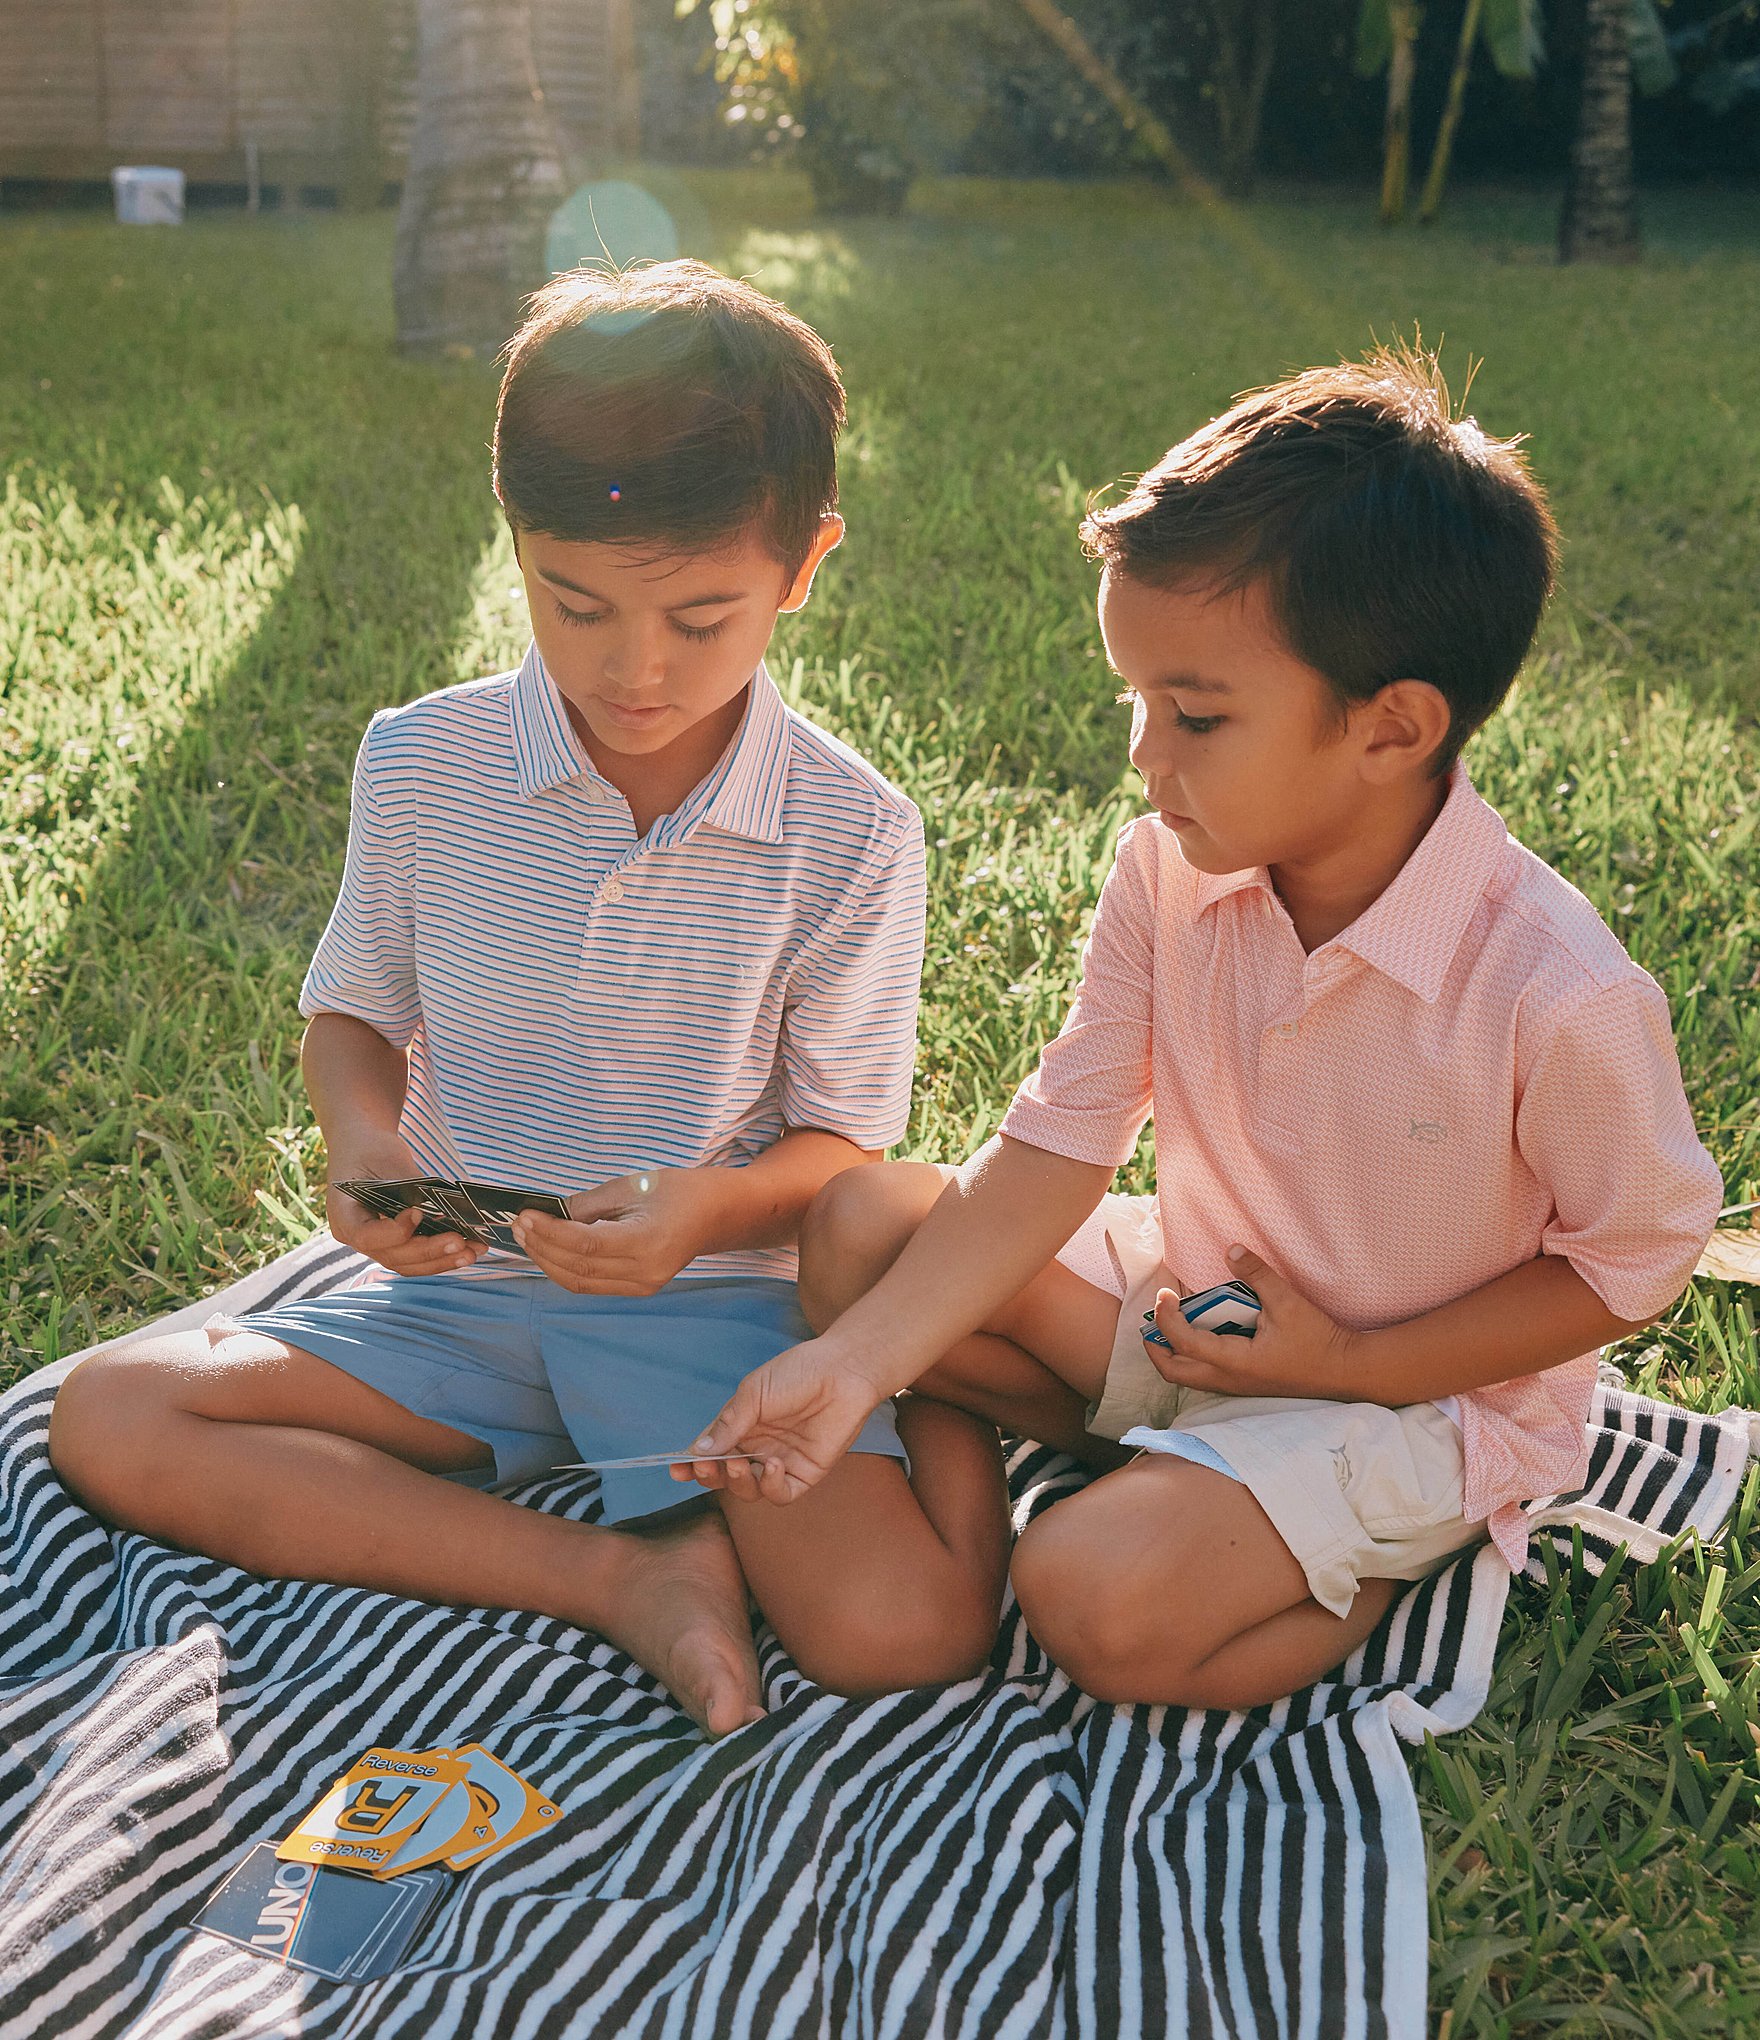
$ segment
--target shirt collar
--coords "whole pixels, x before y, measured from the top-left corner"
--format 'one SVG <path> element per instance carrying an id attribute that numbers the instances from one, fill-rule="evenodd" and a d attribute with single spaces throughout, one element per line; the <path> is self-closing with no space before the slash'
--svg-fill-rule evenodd
<path id="1" fill-rule="evenodd" d="M 574 734 L 559 692 L 544 666 L 534 643 L 529 645 L 510 692 L 509 711 L 519 793 L 528 801 L 576 776 L 599 777 Z"/>
<path id="2" fill-rule="evenodd" d="M 699 790 L 675 812 L 692 825 L 709 824 L 727 832 L 766 842 L 782 841 L 790 736 L 787 709 L 766 667 L 761 664 L 752 677 L 746 709 L 732 742 Z M 511 689 L 509 709 L 518 787 L 527 801 L 577 776 L 605 785 L 571 726 L 563 700 L 534 645 L 529 646 Z"/>
<path id="3" fill-rule="evenodd" d="M 746 713 L 718 772 L 718 782 L 702 818 L 704 824 L 750 839 L 770 843 L 783 841 L 784 807 L 792 743 L 788 711 L 766 667 L 761 663 L 751 680 Z"/>
<path id="4" fill-rule="evenodd" d="M 1434 1003 L 1468 926 L 1491 879 L 1508 839 L 1505 823 L 1473 787 L 1464 766 L 1457 762 L 1450 774 L 1448 794 L 1434 822 L 1381 896 L 1336 938 L 1336 943 L 1411 991 L 1426 1004 Z"/>
<path id="5" fill-rule="evenodd" d="M 1445 801 L 1434 822 L 1389 885 L 1361 915 L 1326 946 L 1347 950 L 1428 1004 L 1435 1001 L 1464 934 L 1495 871 L 1508 836 L 1504 821 L 1473 787 L 1464 766 L 1457 761 L 1451 772 Z M 1268 870 L 1259 867 L 1223 874 L 1198 873 L 1196 906 L 1200 914 L 1228 895 L 1250 889 L 1273 892 Z"/>

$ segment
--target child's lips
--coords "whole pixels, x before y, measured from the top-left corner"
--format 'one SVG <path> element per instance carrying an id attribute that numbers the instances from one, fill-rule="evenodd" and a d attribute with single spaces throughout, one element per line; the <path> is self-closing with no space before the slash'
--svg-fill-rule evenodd
<path id="1" fill-rule="evenodd" d="M 602 697 L 598 705 L 613 722 L 622 727 L 633 729 L 645 728 L 655 723 L 669 713 L 670 705 L 665 703 L 639 707 L 622 705 Z"/>

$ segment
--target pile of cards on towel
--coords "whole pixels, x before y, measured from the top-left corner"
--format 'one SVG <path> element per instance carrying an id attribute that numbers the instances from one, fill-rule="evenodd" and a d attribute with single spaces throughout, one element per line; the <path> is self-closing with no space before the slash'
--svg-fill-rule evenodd
<path id="1" fill-rule="evenodd" d="M 450 1883 L 447 1872 L 462 1872 L 555 1823 L 561 1810 L 480 1745 L 409 1751 L 377 1747 L 364 1752 L 279 1845 L 260 1844 L 237 1866 L 192 1924 L 277 1961 L 338 1980 L 363 1980 L 389 1973 L 429 1917 Z"/>

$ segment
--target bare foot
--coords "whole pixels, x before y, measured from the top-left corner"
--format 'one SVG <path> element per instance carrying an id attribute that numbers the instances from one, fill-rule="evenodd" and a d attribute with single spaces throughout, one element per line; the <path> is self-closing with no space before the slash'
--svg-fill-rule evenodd
<path id="1" fill-rule="evenodd" d="M 611 1619 L 597 1625 L 602 1633 L 659 1679 L 712 1738 L 764 1718 L 756 1656 L 752 1641 L 745 1580 L 720 1512 L 708 1509 L 680 1531 L 652 1538 L 636 1536 Z"/>

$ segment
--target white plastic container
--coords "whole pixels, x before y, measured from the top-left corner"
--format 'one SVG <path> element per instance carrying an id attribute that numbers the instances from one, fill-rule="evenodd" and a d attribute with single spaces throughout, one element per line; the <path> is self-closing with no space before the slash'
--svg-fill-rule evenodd
<path id="1" fill-rule="evenodd" d="M 119 222 L 133 224 L 181 224 L 184 216 L 185 196 L 185 174 L 179 169 L 149 166 L 116 167 L 111 173 L 116 217 Z"/>

